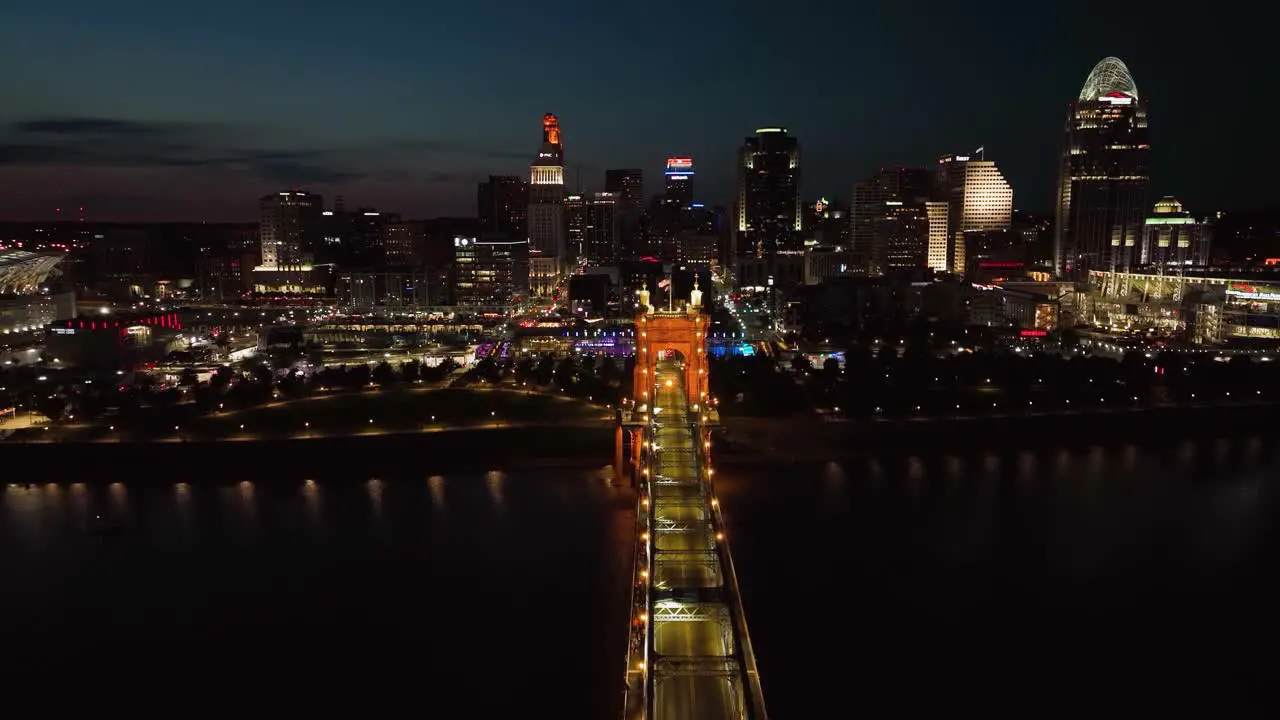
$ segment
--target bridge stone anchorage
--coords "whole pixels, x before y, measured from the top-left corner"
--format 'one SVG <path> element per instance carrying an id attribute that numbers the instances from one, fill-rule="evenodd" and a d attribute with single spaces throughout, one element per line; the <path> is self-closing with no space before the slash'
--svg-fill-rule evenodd
<path id="1" fill-rule="evenodd" d="M 651 307 L 647 290 L 640 291 L 636 328 L 636 358 L 633 395 L 617 413 L 615 472 L 619 478 L 637 489 L 632 606 L 625 678 L 624 720 L 767 719 L 760 683 L 713 478 L 711 429 L 719 423 L 715 400 L 707 393 L 706 338 L 709 321 L 702 308 L 702 294 L 696 284 L 687 303 L 664 311 Z"/>

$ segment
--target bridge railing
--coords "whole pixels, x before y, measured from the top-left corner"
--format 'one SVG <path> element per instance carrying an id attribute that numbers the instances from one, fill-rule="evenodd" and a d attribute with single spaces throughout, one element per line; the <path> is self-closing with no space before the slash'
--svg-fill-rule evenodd
<path id="1" fill-rule="evenodd" d="M 650 554 L 651 530 L 651 505 L 649 484 L 646 478 L 634 468 L 637 477 L 636 524 L 636 535 L 633 541 L 633 565 L 631 594 L 629 608 L 629 629 L 624 689 L 623 720 L 641 720 L 648 716 L 649 696 L 649 625 L 650 589 L 649 574 L 652 570 L 652 559 Z M 641 467 L 647 459 L 642 452 Z"/>
<path id="2" fill-rule="evenodd" d="M 746 717 L 750 720 L 768 720 L 758 670 L 740 595 L 738 580 L 731 553 L 728 536 L 717 495 L 715 491 L 714 470 L 711 466 L 709 447 L 701 441 L 701 431 L 696 441 L 698 472 L 706 483 L 710 508 L 710 518 L 717 538 L 716 549 L 721 565 L 724 592 L 734 630 L 735 640 L 733 651 L 742 675 L 746 705 Z"/>

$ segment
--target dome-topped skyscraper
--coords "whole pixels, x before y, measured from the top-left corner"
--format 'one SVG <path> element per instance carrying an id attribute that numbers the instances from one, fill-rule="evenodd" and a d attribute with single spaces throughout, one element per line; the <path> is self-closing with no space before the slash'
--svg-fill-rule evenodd
<path id="1" fill-rule="evenodd" d="M 1089 74 L 1076 100 L 1070 104 L 1061 161 L 1056 208 L 1055 237 L 1055 267 L 1060 275 L 1085 279 L 1089 270 L 1127 269 L 1140 262 L 1143 224 L 1149 180 L 1149 143 L 1146 105 L 1127 66 L 1116 57 L 1107 57 L 1100 61 Z"/>
<path id="2" fill-rule="evenodd" d="M 1096 65 L 1087 78 L 1078 98 L 1079 101 L 1093 101 L 1105 97 L 1128 97 L 1135 100 L 1139 98 L 1137 87 L 1126 65 L 1116 57 L 1106 57 Z"/>

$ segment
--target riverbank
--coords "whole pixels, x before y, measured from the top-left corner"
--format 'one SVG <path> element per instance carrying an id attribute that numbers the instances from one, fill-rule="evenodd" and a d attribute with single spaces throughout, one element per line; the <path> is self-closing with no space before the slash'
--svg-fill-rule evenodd
<path id="1" fill-rule="evenodd" d="M 147 409 L 139 416 L 128 419 L 101 419 L 92 423 L 56 422 L 17 430 L 6 443 L 35 442 L 39 443 L 223 441 L 230 442 L 348 437 L 411 432 L 434 432 L 457 429 L 540 424 L 563 425 L 612 424 L 613 410 L 567 395 L 503 388 L 454 388 L 438 387 L 397 388 L 367 392 L 329 392 L 296 399 L 278 400 L 255 406 L 205 411 L 194 403 Z"/>
<path id="2" fill-rule="evenodd" d="M 7 443 L 0 447 L 5 463 L 5 482 L 92 481 L 112 482 L 127 479 L 143 467 L 145 476 L 156 477 L 157 469 L 170 468 L 168 480 L 267 481 L 279 475 L 326 477 L 417 474 L 425 477 L 443 472 L 505 470 L 521 468 L 603 468 L 612 462 L 614 429 L 611 424 L 571 426 L 528 425 L 449 429 L 430 432 L 412 432 L 326 437 L 232 441 L 206 440 L 181 440 L 154 442 L 113 442 Z"/>
<path id="3" fill-rule="evenodd" d="M 1046 444 L 1088 444 L 1119 439 L 1145 441 L 1157 438 L 1203 437 L 1269 427 L 1280 417 L 1280 405 L 1267 403 L 1125 410 L 995 416 L 876 420 L 825 421 L 816 417 L 760 418 L 725 418 L 717 435 L 716 457 L 721 461 L 743 464 L 772 461 L 815 461 L 826 460 L 872 451 L 919 451 L 924 444 L 931 448 L 960 448 L 991 440 L 1023 446 Z"/>

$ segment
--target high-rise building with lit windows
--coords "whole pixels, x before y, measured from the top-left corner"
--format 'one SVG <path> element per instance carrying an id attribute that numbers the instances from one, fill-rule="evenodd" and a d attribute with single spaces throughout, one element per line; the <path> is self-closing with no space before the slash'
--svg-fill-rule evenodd
<path id="1" fill-rule="evenodd" d="M 620 199 L 617 194 L 609 192 L 596 192 L 586 199 L 586 220 L 584 236 L 583 255 L 590 265 L 609 265 L 617 261 L 619 253 L 621 220 L 620 209 Z"/>
<path id="2" fill-rule="evenodd" d="M 937 272 L 946 272 L 948 268 L 948 253 L 950 245 L 948 232 L 950 203 L 940 201 L 932 201 L 925 204 L 927 220 L 927 254 L 926 263 L 928 267 Z"/>
<path id="3" fill-rule="evenodd" d="M 898 200 L 885 201 L 882 215 L 876 221 L 874 231 L 877 249 L 876 259 L 882 262 L 883 271 L 905 268 L 921 268 L 927 265 L 929 220 L 926 203 L 909 203 Z M 882 257 L 878 254 L 883 246 Z"/>
<path id="4" fill-rule="evenodd" d="M 488 181 L 478 186 L 478 215 L 483 231 L 491 233 L 501 233 L 513 240 L 527 240 L 527 229 L 526 216 L 529 199 L 529 186 L 525 180 L 516 176 L 496 176 L 490 175 Z"/>
<path id="5" fill-rule="evenodd" d="M 911 250 L 904 246 L 918 243 L 900 236 L 904 229 L 896 224 L 899 219 L 911 225 L 910 217 L 924 217 L 923 203 L 929 200 L 933 192 L 933 172 L 923 168 L 893 167 L 881 169 L 869 179 L 855 184 L 851 193 L 850 216 L 850 236 L 857 272 L 875 276 L 881 275 L 890 267 L 903 267 L 907 256 L 920 258 L 914 266 L 923 266 L 925 237 L 921 235 L 918 239 L 919 248 Z M 889 261 L 891 234 L 898 236 L 893 242 L 898 246 L 894 251 L 894 262 Z M 920 213 L 907 212 L 904 208 L 916 208 Z"/>
<path id="6" fill-rule="evenodd" d="M 666 162 L 666 168 L 664 172 L 665 186 L 662 204 L 681 209 L 690 207 L 694 201 L 693 185 L 694 173 L 693 159 L 689 157 L 669 157 Z"/>
<path id="7" fill-rule="evenodd" d="M 642 254 L 644 247 L 643 216 L 645 204 L 643 173 L 642 169 L 608 169 L 605 176 L 605 191 L 614 194 L 617 198 L 617 209 L 619 217 L 619 251 L 622 256 L 631 257 Z"/>
<path id="8" fill-rule="evenodd" d="M 644 203 L 643 174 L 642 169 L 607 169 L 605 177 L 605 191 L 617 195 L 620 203 L 636 207 L 642 207 Z"/>
<path id="9" fill-rule="evenodd" d="M 307 192 L 292 191 L 268 194 L 260 199 L 260 235 L 263 266 L 275 268 L 297 268 L 313 263 L 315 249 L 319 242 L 322 229 L 322 196 Z"/>
<path id="10" fill-rule="evenodd" d="M 566 242 L 567 252 L 570 258 L 580 258 L 585 255 L 588 196 L 576 193 L 567 195 L 564 202 L 564 219 L 566 231 Z"/>
<path id="11" fill-rule="evenodd" d="M 745 139 L 738 153 L 738 179 L 735 233 L 736 254 L 740 257 L 769 258 L 781 250 L 802 250 L 799 241 L 803 218 L 800 194 L 800 148 L 798 140 L 781 127 L 764 127 L 756 129 L 756 135 Z"/>
<path id="12" fill-rule="evenodd" d="M 1071 103 L 1066 124 L 1056 202 L 1054 253 L 1055 268 L 1060 276 L 1086 278 L 1089 270 L 1110 270 L 1138 263 L 1141 252 L 1144 215 L 1147 209 L 1150 150 L 1146 104 L 1124 62 L 1109 56 L 1098 63 L 1089 74 L 1076 100 Z"/>
<path id="13" fill-rule="evenodd" d="M 530 168 L 529 199 L 527 217 L 530 251 L 530 276 L 531 294 L 544 297 L 551 295 L 563 274 L 569 260 L 568 256 L 565 218 L 564 159 L 561 131 L 556 116 L 549 113 L 543 117 L 543 140 L 537 157 Z"/>
<path id="14" fill-rule="evenodd" d="M 948 203 L 947 221 L 948 225 L 945 268 L 933 268 L 962 275 L 966 269 L 966 234 L 1010 229 L 1013 206 L 1013 195 L 1011 187 L 993 161 L 977 160 L 965 155 L 947 155 L 940 159 L 936 177 L 936 198 Z"/>
<path id="15" fill-rule="evenodd" d="M 1156 273 L 1179 272 L 1187 266 L 1207 266 L 1210 262 L 1210 249 L 1212 236 L 1209 225 L 1194 218 L 1175 197 L 1165 196 L 1156 202 L 1151 212 L 1144 220 L 1144 234 L 1141 250 L 1140 265 L 1153 266 Z M 1122 267 L 1123 271 L 1132 271 L 1132 267 Z"/>
<path id="16" fill-rule="evenodd" d="M 330 283 L 332 266 L 315 266 L 315 254 L 323 242 L 325 228 L 322 199 L 319 195 L 298 191 L 289 191 L 265 195 L 260 200 L 260 235 L 262 264 L 254 268 L 249 285 L 257 292 L 272 293 L 280 292 L 317 294 L 325 292 Z"/>
<path id="17" fill-rule="evenodd" d="M 558 120 L 554 114 L 546 114 L 543 120 L 543 141 L 537 158 L 530 167 L 528 226 L 531 249 L 549 257 L 561 257 L 565 256 L 564 193 L 564 159 Z"/>

